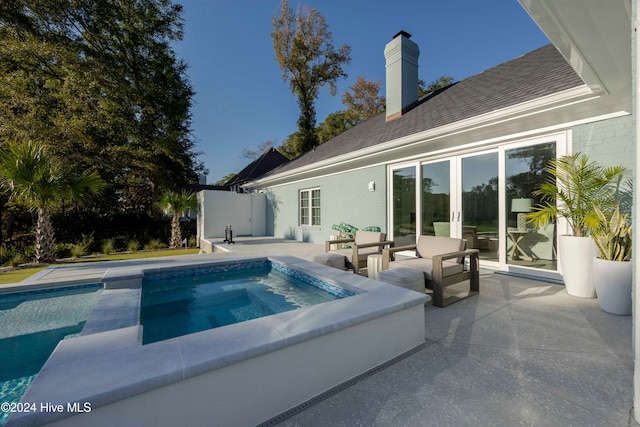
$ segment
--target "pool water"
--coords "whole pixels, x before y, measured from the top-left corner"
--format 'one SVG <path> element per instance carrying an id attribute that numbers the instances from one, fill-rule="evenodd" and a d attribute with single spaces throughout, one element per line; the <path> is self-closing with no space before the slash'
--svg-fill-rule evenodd
<path id="1" fill-rule="evenodd" d="M 25 292 L 12 294 L 0 295 L 0 403 L 17 403 L 25 392 L 61 339 L 78 336 L 101 294 L 102 286 L 97 285 L 79 286 L 52 290 Z M 10 413 L 0 412 L 0 426 L 5 423 Z"/>
<path id="2" fill-rule="evenodd" d="M 250 268 L 225 268 L 215 272 L 175 278 L 143 280 L 140 322 L 143 327 L 143 344 L 147 344 L 205 330 L 211 329 L 334 300 L 350 294 L 341 289 L 342 295 L 328 292 L 307 282 L 314 282 L 299 276 L 295 277 L 287 272 L 273 268 L 270 262 L 256 264 Z"/>

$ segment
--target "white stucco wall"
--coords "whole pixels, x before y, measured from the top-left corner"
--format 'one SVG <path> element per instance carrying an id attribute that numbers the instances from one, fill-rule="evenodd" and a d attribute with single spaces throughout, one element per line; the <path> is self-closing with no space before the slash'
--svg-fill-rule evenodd
<path id="1" fill-rule="evenodd" d="M 240 194 L 233 192 L 225 191 L 203 190 L 198 193 L 198 235 L 199 239 L 216 238 L 224 238 L 226 225 L 231 224 L 234 236 L 264 236 L 266 231 L 266 198 L 264 194 Z"/>

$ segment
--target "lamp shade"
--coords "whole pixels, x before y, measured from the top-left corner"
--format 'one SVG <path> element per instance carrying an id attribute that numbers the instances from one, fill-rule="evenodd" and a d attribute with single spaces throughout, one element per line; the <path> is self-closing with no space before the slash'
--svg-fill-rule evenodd
<path id="1" fill-rule="evenodd" d="M 533 200 L 529 198 L 513 198 L 512 201 L 511 211 L 514 212 L 531 212 Z"/>

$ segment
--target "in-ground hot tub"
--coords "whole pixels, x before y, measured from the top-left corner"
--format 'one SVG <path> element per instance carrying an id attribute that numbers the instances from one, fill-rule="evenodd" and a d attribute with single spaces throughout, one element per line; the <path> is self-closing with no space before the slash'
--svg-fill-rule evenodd
<path id="1" fill-rule="evenodd" d="M 61 342 L 21 401 L 36 404 L 36 412 L 13 414 L 8 425 L 36 425 L 58 421 L 66 426 L 130 424 L 147 425 L 255 425 L 268 420 L 415 348 L 424 342 L 424 309 L 425 295 L 292 257 L 237 258 L 234 263 L 261 262 L 268 261 L 282 265 L 293 273 L 344 291 L 352 296 L 142 345 L 142 327 L 139 323 L 141 288 L 144 275 L 172 270 L 214 268 L 229 264 L 230 260 L 147 265 L 109 269 L 103 279 L 105 289 L 80 337 Z"/>

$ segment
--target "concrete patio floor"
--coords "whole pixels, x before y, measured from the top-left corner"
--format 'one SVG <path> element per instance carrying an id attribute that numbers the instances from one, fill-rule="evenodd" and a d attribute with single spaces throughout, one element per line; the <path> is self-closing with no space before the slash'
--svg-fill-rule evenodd
<path id="1" fill-rule="evenodd" d="M 600 310 L 597 299 L 582 299 L 569 296 L 561 285 L 482 271 L 480 294 L 444 308 L 425 306 L 426 342 L 422 348 L 396 363 L 365 377 L 356 383 L 305 409 L 280 422 L 280 426 L 621 426 L 638 426 L 630 415 L 633 395 L 632 318 L 612 315 Z M 322 245 L 267 238 L 242 238 L 234 245 L 223 245 L 233 252 L 192 256 L 197 257 L 223 257 L 253 254 L 259 255 L 284 254 L 309 259 L 325 250 Z M 20 284 L 35 284 L 68 279 L 78 273 L 85 280 L 102 276 L 110 264 L 54 267 Z"/>
<path id="2" fill-rule="evenodd" d="M 284 421 L 281 426 L 515 426 L 621 426 L 638 425 L 631 419 L 633 364 L 631 349 L 632 325 L 631 316 L 621 317 L 601 312 L 598 302 L 569 296 L 562 286 L 493 273 L 482 276 L 480 294 L 442 309 L 430 305 L 425 306 L 427 344 L 418 352 Z"/>

